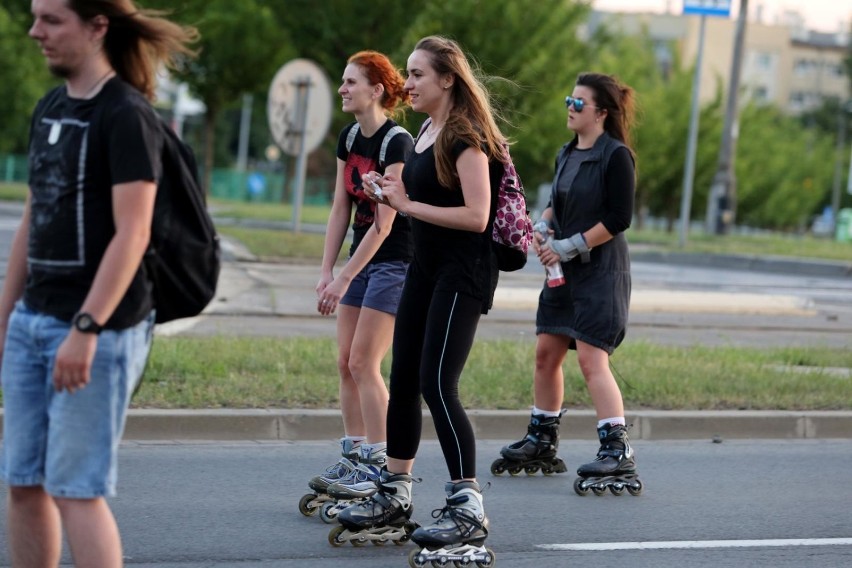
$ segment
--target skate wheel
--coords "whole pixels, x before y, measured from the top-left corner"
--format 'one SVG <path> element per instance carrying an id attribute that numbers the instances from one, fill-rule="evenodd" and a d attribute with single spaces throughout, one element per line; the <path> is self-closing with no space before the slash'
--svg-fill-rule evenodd
<path id="1" fill-rule="evenodd" d="M 625 485 L 615 484 L 609 487 L 610 491 L 613 495 L 618 496 L 622 495 L 625 489 Z"/>
<path id="2" fill-rule="evenodd" d="M 499 459 L 493 462 L 490 469 L 492 475 L 498 476 L 505 472 L 506 470 L 505 464 L 505 460 Z"/>
<path id="3" fill-rule="evenodd" d="M 409 521 L 403 525 L 404 534 L 398 539 L 391 540 L 396 546 L 401 546 L 410 540 L 412 534 L 419 526 L 415 521 Z"/>
<path id="4" fill-rule="evenodd" d="M 523 469 L 523 467 L 521 466 L 513 466 L 508 468 L 508 473 L 509 471 L 510 475 L 515 476 L 519 475 Z"/>
<path id="5" fill-rule="evenodd" d="M 637 478 L 631 483 L 626 486 L 628 492 L 633 496 L 638 496 L 642 493 L 643 489 L 643 485 L 641 481 Z"/>
<path id="6" fill-rule="evenodd" d="M 554 460 L 550 463 L 548 468 L 550 473 L 547 474 L 558 473 L 563 473 L 567 472 L 567 468 L 563 460 L 559 458 L 554 458 Z"/>
<path id="7" fill-rule="evenodd" d="M 421 555 L 421 550 L 417 549 L 413 549 L 409 554 L 408 558 L 409 566 L 411 568 L 421 568 L 426 566 L 426 562 Z"/>
<path id="8" fill-rule="evenodd" d="M 372 544 L 375 546 L 379 546 L 379 547 L 383 546 L 388 542 L 386 538 L 380 538 L 382 539 L 372 540 Z"/>
<path id="9" fill-rule="evenodd" d="M 535 465 L 527 465 L 529 466 L 525 466 L 524 470 L 527 475 L 535 475 L 539 470 L 539 466 Z"/>
<path id="10" fill-rule="evenodd" d="M 331 530 L 328 537 L 328 541 L 332 546 L 339 547 L 346 543 L 346 539 L 341 535 L 346 531 L 345 527 L 341 526 L 337 526 Z"/>
<path id="11" fill-rule="evenodd" d="M 316 507 L 311 507 L 310 505 L 317 496 L 314 494 L 305 494 L 299 501 L 298 508 L 299 506 L 299 512 L 305 516 L 313 516 L 317 511 Z"/>
<path id="12" fill-rule="evenodd" d="M 358 537 L 351 540 L 350 541 L 351 545 L 355 547 L 362 547 L 366 545 L 367 541 L 366 537 L 363 535 L 359 535 Z"/>
<path id="13" fill-rule="evenodd" d="M 606 492 L 606 488 L 604 487 L 593 486 L 592 485 L 591 490 L 596 496 L 601 496 L 605 494 Z"/>
<path id="14" fill-rule="evenodd" d="M 328 524 L 332 524 L 336 521 L 337 513 L 335 509 L 336 502 L 332 501 L 326 501 L 320 508 L 320 517 L 322 521 Z"/>
<path id="15" fill-rule="evenodd" d="M 477 567 L 486 568 L 493 568 L 496 564 L 496 556 L 492 549 L 486 547 L 486 552 L 488 556 L 488 560 L 484 561 L 476 561 Z"/>
<path id="16" fill-rule="evenodd" d="M 585 478 L 579 477 L 575 479 L 573 486 L 576 494 L 580 496 L 585 496 L 588 492 L 588 488 L 583 485 L 584 479 Z"/>

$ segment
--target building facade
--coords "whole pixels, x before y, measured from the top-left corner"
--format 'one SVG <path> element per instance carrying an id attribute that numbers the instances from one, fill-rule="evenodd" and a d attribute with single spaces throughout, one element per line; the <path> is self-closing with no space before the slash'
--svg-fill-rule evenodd
<path id="1" fill-rule="evenodd" d="M 740 103 L 752 101 L 761 104 L 773 104 L 793 115 L 817 108 L 826 99 L 845 101 L 851 99 L 850 80 L 845 71 L 844 60 L 848 55 L 850 33 L 822 33 L 803 29 L 803 20 L 794 13 L 785 14 L 785 23 L 768 24 L 753 20 L 746 25 L 742 66 Z M 677 54 L 684 65 L 692 66 L 697 59 L 700 37 L 700 16 L 674 14 L 638 13 L 618 13 L 597 11 L 588 21 L 591 28 L 603 25 L 614 31 L 629 34 L 647 33 L 656 46 L 657 57 L 664 71 Z M 700 101 L 707 102 L 721 92 L 723 102 L 730 76 L 737 22 L 733 18 L 706 17 L 703 60 L 700 75 Z"/>

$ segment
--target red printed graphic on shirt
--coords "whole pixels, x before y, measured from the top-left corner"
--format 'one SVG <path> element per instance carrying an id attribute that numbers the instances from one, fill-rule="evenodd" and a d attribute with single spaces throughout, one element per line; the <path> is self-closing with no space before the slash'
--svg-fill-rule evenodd
<path id="1" fill-rule="evenodd" d="M 344 182 L 346 190 L 356 207 L 354 226 L 370 226 L 374 221 L 376 203 L 365 194 L 361 176 L 365 173 L 376 170 L 378 166 L 374 160 L 350 152 L 344 171 Z"/>

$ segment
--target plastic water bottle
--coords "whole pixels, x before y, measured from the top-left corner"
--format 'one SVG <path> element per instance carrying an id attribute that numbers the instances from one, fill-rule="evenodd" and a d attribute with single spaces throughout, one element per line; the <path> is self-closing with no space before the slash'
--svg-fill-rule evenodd
<path id="1" fill-rule="evenodd" d="M 547 278 L 546 282 L 548 287 L 557 287 L 565 284 L 565 278 L 561 267 L 561 263 L 558 261 L 553 264 L 546 266 L 546 270 Z M 545 221 L 539 221 L 533 228 L 537 235 L 537 238 L 540 244 L 549 244 L 552 238 L 547 231 L 548 227 Z"/>

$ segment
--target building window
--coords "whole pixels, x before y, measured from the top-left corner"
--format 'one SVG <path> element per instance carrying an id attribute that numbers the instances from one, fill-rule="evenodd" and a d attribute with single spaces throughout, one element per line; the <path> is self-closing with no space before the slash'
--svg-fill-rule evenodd
<path id="1" fill-rule="evenodd" d="M 768 53 L 755 53 L 755 65 L 757 70 L 762 71 L 771 71 L 773 66 L 773 56 Z"/>

